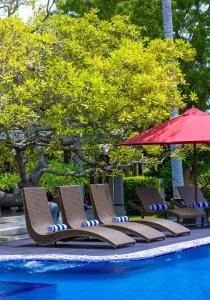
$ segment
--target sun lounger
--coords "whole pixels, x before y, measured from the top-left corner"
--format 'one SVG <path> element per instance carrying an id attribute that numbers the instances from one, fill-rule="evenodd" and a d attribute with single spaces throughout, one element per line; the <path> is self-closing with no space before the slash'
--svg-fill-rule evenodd
<path id="1" fill-rule="evenodd" d="M 100 227 L 99 226 L 88 228 L 90 227 L 81 227 L 81 224 L 86 222 L 87 218 L 85 213 L 79 185 L 70 185 L 68 186 L 62 186 L 58 187 L 59 200 L 62 214 L 63 222 L 69 225 L 71 228 L 79 230 L 86 230 L 90 233 L 90 237 L 93 237 L 104 240 L 103 239 L 107 241 L 113 245 L 117 246 L 133 244 L 135 243 L 135 240 L 126 235 L 111 229 Z M 108 231 L 106 230 L 103 229 L 108 229 Z"/>
<path id="2" fill-rule="evenodd" d="M 136 193 L 138 197 L 141 204 L 139 210 L 143 216 L 145 215 L 158 214 L 162 212 L 162 210 L 152 211 L 148 208 L 153 204 L 157 203 L 158 204 L 165 204 L 161 197 L 159 193 L 155 187 L 136 187 Z M 149 224 L 149 223 L 157 229 L 159 225 L 163 226 L 163 229 L 168 230 L 171 234 L 175 235 L 189 234 L 190 230 L 182 225 L 165 219 L 155 218 L 146 218 L 139 221 L 144 224 Z M 177 219 L 178 222 L 180 222 L 180 219 L 194 218 L 194 217 L 202 219 L 202 225 L 204 220 L 204 214 L 195 209 L 189 208 L 183 208 L 179 209 L 172 209 L 174 210 L 168 209 L 164 210 L 164 213 L 167 214 L 174 215 Z M 157 228 L 156 226 L 157 223 Z"/>
<path id="3" fill-rule="evenodd" d="M 184 203 L 187 207 L 192 207 L 195 202 L 195 187 L 193 186 L 179 186 L 177 188 L 181 196 Z M 198 186 L 197 189 L 197 202 L 202 208 L 202 203 L 207 203 L 207 201 L 204 196 L 202 192 Z M 210 207 L 204 207 L 204 210 L 207 216 L 209 216 L 208 215 L 210 211 Z"/>
<path id="4" fill-rule="evenodd" d="M 90 184 L 91 199 L 94 212 L 96 218 L 100 220 L 106 227 L 115 229 L 138 236 L 142 237 L 148 242 L 154 240 L 160 239 L 164 239 L 165 235 L 161 232 L 155 229 L 145 225 L 133 222 L 129 222 L 113 223 L 113 219 L 116 215 L 113 209 L 111 195 L 109 189 L 108 184 Z"/>
<path id="5" fill-rule="evenodd" d="M 76 237 L 92 237 L 109 243 L 115 248 L 128 245 L 136 243 L 134 242 L 136 241 L 129 237 L 124 234 L 120 234 L 116 231 L 105 228 L 85 228 L 75 225 L 79 225 L 79 219 L 77 222 L 77 217 L 75 216 L 73 224 L 75 223 L 74 229 L 68 229 L 51 233 L 47 232 L 47 228 L 53 225 L 52 215 L 48 206 L 48 202 L 46 192 L 44 188 L 23 188 L 23 199 L 25 211 L 25 215 L 28 232 L 32 239 L 37 243 L 41 245 L 45 245 L 52 244 L 58 241 L 68 241 Z M 75 215 L 79 208 L 72 206 Z"/>
<path id="6" fill-rule="evenodd" d="M 190 230 L 184 226 L 175 222 L 166 219 L 158 218 L 148 218 L 144 219 L 144 215 L 150 215 L 158 213 L 158 214 L 163 212 L 163 213 L 168 215 L 172 211 L 168 209 L 155 211 L 153 211 L 149 210 L 150 205 L 157 204 L 164 204 L 164 202 L 161 197 L 156 188 L 152 187 L 137 187 L 136 189 L 136 193 L 139 199 L 139 201 L 135 203 L 135 202 L 130 201 L 129 204 L 130 205 L 135 209 L 140 212 L 143 217 L 143 218 L 138 221 L 143 224 L 147 224 L 155 228 L 163 230 L 170 233 L 170 235 L 176 236 L 180 235 L 189 234 Z M 176 211 L 179 215 L 180 211 L 177 210 Z"/>

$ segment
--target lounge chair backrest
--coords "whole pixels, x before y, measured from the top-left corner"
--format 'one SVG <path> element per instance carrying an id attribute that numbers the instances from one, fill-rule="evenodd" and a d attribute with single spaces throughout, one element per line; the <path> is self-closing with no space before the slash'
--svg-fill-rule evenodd
<path id="1" fill-rule="evenodd" d="M 177 188 L 181 196 L 187 207 L 191 207 L 192 203 L 195 202 L 195 187 L 193 186 L 179 186 Z M 200 202 L 204 202 L 206 201 L 199 187 L 197 187 L 197 201 Z"/>
<path id="2" fill-rule="evenodd" d="M 84 204 L 82 200 L 80 189 L 80 185 L 72 185 L 68 186 L 61 186 L 59 187 L 60 197 L 60 203 L 62 212 L 63 222 L 63 223 L 68 224 L 69 224 L 71 228 L 76 228 L 81 227 L 82 222 L 87 220 L 84 209 Z"/>
<path id="3" fill-rule="evenodd" d="M 46 234 L 47 232 L 47 227 L 51 225 L 53 225 L 53 221 L 50 209 L 48 206 L 48 201 L 46 192 L 44 188 L 34 187 L 36 188 L 24 188 L 23 191 L 23 197 L 25 213 L 27 226 L 29 229 L 29 227 L 36 232 L 40 233 L 41 234 Z"/>
<path id="4" fill-rule="evenodd" d="M 112 206 L 112 200 L 108 184 L 106 183 L 104 184 L 91 184 L 90 186 L 90 190 L 92 206 L 94 211 L 95 218 L 99 219 L 100 220 L 104 223 L 112 223 L 112 218 L 116 216 Z"/>
<path id="5" fill-rule="evenodd" d="M 148 210 L 150 205 L 155 204 L 163 204 L 164 202 L 161 198 L 160 194 L 159 193 L 155 187 L 137 187 L 136 189 L 136 193 L 143 206 L 145 210 Z"/>

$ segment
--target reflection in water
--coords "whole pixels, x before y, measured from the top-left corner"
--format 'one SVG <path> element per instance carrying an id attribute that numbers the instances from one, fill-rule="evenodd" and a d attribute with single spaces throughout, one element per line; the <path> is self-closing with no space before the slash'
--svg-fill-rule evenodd
<path id="1" fill-rule="evenodd" d="M 50 299 L 56 299 L 54 298 L 55 292 L 55 287 L 57 287 L 53 284 L 24 282 L 18 281 L 15 282 L 11 281 L 0 281 L 0 298 L 5 298 L 10 297 L 10 299 L 14 298 L 15 296 L 15 299 L 23 299 L 23 297 L 26 297 L 25 293 L 27 293 L 27 299 L 29 300 L 36 299 L 35 294 L 37 298 L 38 294 L 40 296 L 38 297 L 46 295 L 47 298 L 51 293 L 53 298 Z"/>

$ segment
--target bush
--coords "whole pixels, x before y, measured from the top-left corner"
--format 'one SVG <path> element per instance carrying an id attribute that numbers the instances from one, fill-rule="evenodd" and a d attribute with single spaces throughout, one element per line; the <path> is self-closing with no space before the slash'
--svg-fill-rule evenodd
<path id="1" fill-rule="evenodd" d="M 172 178 L 171 160 L 171 158 L 169 158 L 164 162 L 165 163 L 160 166 L 159 177 L 163 179 L 163 184 L 165 191 L 166 200 L 169 201 L 173 196 Z"/>
<path id="2" fill-rule="evenodd" d="M 210 201 L 210 185 L 208 186 L 203 190 L 202 191 L 203 194 L 205 198 L 209 203 Z"/>
<path id="3" fill-rule="evenodd" d="M 204 185 L 208 184 L 202 191 L 203 194 L 206 200 L 210 202 L 210 174 L 206 174 L 204 175 L 200 175 L 198 179 L 199 183 L 200 186 L 204 186 Z"/>
<path id="4" fill-rule="evenodd" d="M 17 174 L 11 173 L 7 172 L 9 173 L 4 173 L 0 174 L 0 190 L 3 191 L 8 192 L 12 192 L 13 188 L 18 185 L 18 183 L 20 180 L 19 176 Z"/>
<path id="5" fill-rule="evenodd" d="M 43 187 L 48 191 L 53 192 L 57 186 L 73 184 L 79 184 L 77 185 L 83 184 L 83 185 L 87 183 L 87 178 L 82 177 L 80 178 L 73 177 L 69 176 L 60 176 L 52 174 L 46 173 L 44 173 L 41 178 L 39 184 Z M 51 161 L 51 162 L 49 165 L 50 168 L 60 171 L 65 172 L 69 172 L 73 170 L 74 170 L 74 166 L 58 162 L 59 161 Z"/>
<path id="6" fill-rule="evenodd" d="M 134 176 L 136 177 L 128 177 L 124 178 L 124 193 L 125 209 L 126 209 L 128 214 L 136 214 L 136 211 L 129 207 L 128 205 L 128 201 L 135 200 L 139 199 L 138 198 L 136 194 L 135 190 L 137 186 L 156 187 L 160 190 L 160 179 L 156 177 L 138 176 Z"/>

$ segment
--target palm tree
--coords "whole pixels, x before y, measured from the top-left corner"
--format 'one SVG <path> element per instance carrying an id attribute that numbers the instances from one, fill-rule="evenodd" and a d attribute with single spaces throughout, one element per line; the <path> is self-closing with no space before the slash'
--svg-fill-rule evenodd
<path id="1" fill-rule="evenodd" d="M 176 187 L 178 186 L 182 186 L 184 185 L 182 161 L 177 157 L 173 158 L 171 158 L 172 176 L 173 194 L 174 199 L 175 198 L 179 198 L 179 194 Z M 171 0 L 162 0 L 163 23 L 164 31 L 164 39 L 169 39 L 173 40 L 173 28 L 172 15 L 171 4 Z M 171 116 L 172 118 L 176 116 L 178 114 L 178 110 L 176 108 L 174 111 L 173 109 Z M 175 151 L 175 150 L 177 146 L 175 145 L 171 145 L 170 147 L 171 151 Z"/>

